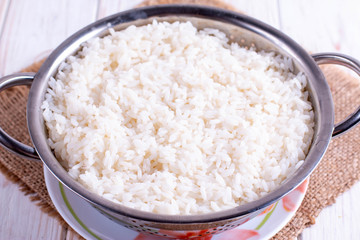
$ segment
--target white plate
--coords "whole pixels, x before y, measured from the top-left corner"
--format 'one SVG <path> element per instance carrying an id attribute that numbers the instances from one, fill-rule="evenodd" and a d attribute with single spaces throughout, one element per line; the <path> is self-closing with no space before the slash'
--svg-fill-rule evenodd
<path id="1" fill-rule="evenodd" d="M 127 228 L 123 227 L 104 216 L 87 202 L 64 186 L 44 167 L 45 179 L 46 185 L 50 196 L 57 210 L 67 223 L 77 232 L 86 239 L 112 239 L 135 240 L 159 240 L 163 238 L 140 234 Z M 269 239 L 284 227 L 293 216 L 303 200 L 308 184 L 308 179 L 304 183 L 281 200 L 271 206 L 261 214 L 236 228 L 214 236 L 202 237 L 201 240 L 233 240 L 231 239 L 242 240 Z M 186 239 L 186 236 L 177 236 L 181 239 Z"/>

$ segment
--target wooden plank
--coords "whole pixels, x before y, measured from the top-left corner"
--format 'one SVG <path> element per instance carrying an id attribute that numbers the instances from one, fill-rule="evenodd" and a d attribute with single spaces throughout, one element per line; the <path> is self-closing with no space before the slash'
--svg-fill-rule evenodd
<path id="1" fill-rule="evenodd" d="M 279 23 L 278 8 L 277 0 L 268 0 L 270 1 L 256 0 L 251 1 L 245 0 L 228 0 L 224 1 L 234 6 L 238 10 L 248 14 L 253 17 L 257 18 L 277 28 L 279 27 Z M 115 13 L 121 11 L 129 9 L 133 7 L 142 2 L 141 0 L 129 1 L 105 0 L 100 0 L 99 3 L 98 19 Z"/>
<path id="2" fill-rule="evenodd" d="M 63 234 L 62 229 L 58 221 L 54 218 L 49 216 L 41 211 L 35 203 L 30 201 L 29 196 L 25 196 L 24 193 L 20 192 L 18 185 L 9 181 L 4 175 L 0 174 L 0 186 L 1 190 L 0 199 L 0 239 L 60 239 Z"/>
<path id="3" fill-rule="evenodd" d="M 67 228 L 66 236 L 65 239 L 68 240 L 83 240 L 83 238 L 77 233 L 72 229 L 71 228 Z"/>
<path id="4" fill-rule="evenodd" d="M 0 19 L 3 19 L 4 26 L 0 40 L 0 76 L 15 72 L 47 54 L 69 36 L 79 29 L 95 20 L 98 4 L 97 0 L 80 0 L 74 1 L 70 0 L 58 1 L 36 0 L 38 1 L 17 0 L 13 0 L 8 7 L 1 1 Z M 0 173 L 0 239 L 65 239 L 67 235 L 66 230 L 53 218 L 42 212 L 38 206 L 34 203 L 18 189 L 18 185 L 10 182 Z M 6 15 L 3 9 L 8 8 Z"/>
<path id="5" fill-rule="evenodd" d="M 360 195 L 360 183 L 357 183 L 351 190 L 344 193 L 344 194 L 337 198 L 336 203 L 332 206 L 324 209 L 316 220 L 316 224 L 307 229 L 305 229 L 302 235 L 304 240 L 313 239 L 317 239 L 338 240 L 336 239 L 348 240 L 359 239 L 360 235 L 360 231 L 358 226 L 360 219 L 360 206 L 358 202 Z"/>
<path id="6" fill-rule="evenodd" d="M 137 5 L 143 1 L 141 0 L 126 1 L 110 0 L 99 0 L 99 4 L 98 8 L 97 19 L 101 19 L 102 18 L 116 13 L 122 11 L 127 10 L 133 8 Z"/>
<path id="7" fill-rule="evenodd" d="M 9 3 L 10 5 L 10 0 L 4 0 L 0 1 L 0 37 L 2 32 L 2 31 L 5 18 L 7 14 Z"/>
<path id="8" fill-rule="evenodd" d="M 227 2 L 231 4 L 238 10 L 248 15 L 264 22 L 276 28 L 280 27 L 278 7 L 278 1 L 276 0 L 262 1 L 264 0 L 253 0 L 251 1 L 245 0 L 229 1 L 229 0 L 225 2 Z"/>
<path id="9" fill-rule="evenodd" d="M 58 1 L 52 2 L 44 0 L 33 1 L 19 0 L 15 0 L 11 2 L 1 38 L 0 55 L 0 76 L 18 71 L 32 62 L 46 55 L 66 38 L 79 29 L 95 20 L 97 8 L 97 0 Z M 83 9 L 86 5 L 86 10 Z"/>
<path id="10" fill-rule="evenodd" d="M 279 0 L 282 30 L 308 50 L 312 52 L 316 52 L 335 51 L 345 53 L 360 58 L 360 46 L 359 42 L 360 36 L 359 28 L 360 22 L 360 17 L 358 10 L 360 7 L 360 2 L 356 1 L 348 0 L 341 1 L 337 0 L 330 0 L 325 2 L 321 1 L 312 1 L 309 7 L 309 1 L 304 0 L 293 2 L 294 1 Z"/>

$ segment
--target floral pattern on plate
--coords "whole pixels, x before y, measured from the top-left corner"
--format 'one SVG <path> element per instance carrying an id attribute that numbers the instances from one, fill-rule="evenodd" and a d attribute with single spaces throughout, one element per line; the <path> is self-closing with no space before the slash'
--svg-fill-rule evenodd
<path id="1" fill-rule="evenodd" d="M 102 239 L 147 240 L 160 240 L 165 238 L 150 235 L 142 234 L 119 225 L 103 215 L 83 199 L 65 187 L 44 167 L 45 179 L 46 185 L 50 196 L 56 208 L 60 214 L 69 225 L 82 236 L 87 239 Z M 209 235 L 195 239 L 202 240 L 254 240 L 267 239 L 271 237 L 281 230 L 292 217 L 301 204 L 306 192 L 308 184 L 308 178 L 293 191 L 279 201 L 273 204 L 266 209 L 259 215 L 236 228 L 216 235 Z M 197 232 L 192 234 L 191 232 L 167 232 L 168 236 L 172 235 L 176 239 L 188 239 L 195 235 L 200 234 Z"/>

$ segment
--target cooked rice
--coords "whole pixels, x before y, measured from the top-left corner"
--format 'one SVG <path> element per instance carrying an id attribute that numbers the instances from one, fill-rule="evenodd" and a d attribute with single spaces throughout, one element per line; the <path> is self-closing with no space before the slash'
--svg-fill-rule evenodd
<path id="1" fill-rule="evenodd" d="M 72 177 L 92 191 L 108 199 L 132 208 L 156 213 L 185 215 L 207 213 L 232 208 L 257 199 L 273 190 L 303 163 L 313 137 L 313 110 L 306 90 L 307 80 L 302 72 L 294 76 L 292 61 L 273 52 L 258 51 L 241 47 L 236 43 L 231 43 L 224 33 L 214 29 L 197 30 L 190 22 L 154 22 L 148 25 L 139 27 L 131 26 L 121 31 L 110 30 L 109 36 L 93 39 L 83 44 L 76 56 L 70 56 L 59 68 L 55 78 L 51 78 L 42 108 L 49 136 L 48 141 L 56 156 Z"/>

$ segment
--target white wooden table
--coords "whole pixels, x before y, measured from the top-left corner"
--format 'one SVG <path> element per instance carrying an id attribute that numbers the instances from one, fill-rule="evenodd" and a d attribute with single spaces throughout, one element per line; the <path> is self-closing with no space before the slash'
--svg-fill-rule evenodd
<path id="1" fill-rule="evenodd" d="M 44 57 L 66 38 L 79 29 L 95 20 L 119 11 L 130 8 L 141 2 L 141 0 L 61 0 L 56 1 L 42 0 L 0 0 L 0 77 L 15 72 Z M 360 60 L 360 2 L 356 0 L 330 0 L 326 1 L 314 0 L 289 1 L 285 0 L 233 0 L 228 2 L 248 14 L 272 25 L 289 35 L 311 52 L 333 51 L 348 54 Z M 76 235 L 71 231 L 60 226 L 58 222 L 44 213 L 19 190 L 18 185 L 12 183 L 0 173 L 0 240 L 41 239 L 77 239 Z M 312 239 L 338 239 L 347 240 L 360 239 L 360 203 L 360 184 L 356 184 L 351 190 L 340 196 L 335 204 L 323 210 L 317 219 L 315 225 L 305 230 L 300 237 L 305 240 Z"/>

